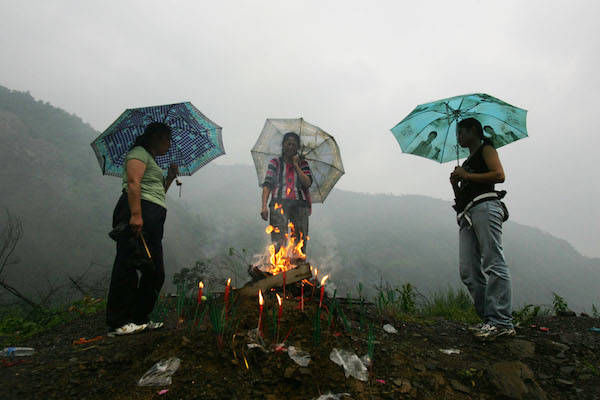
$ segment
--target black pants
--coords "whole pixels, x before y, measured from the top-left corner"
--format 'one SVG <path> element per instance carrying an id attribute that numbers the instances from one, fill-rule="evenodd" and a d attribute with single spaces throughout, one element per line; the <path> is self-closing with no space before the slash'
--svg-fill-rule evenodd
<path id="1" fill-rule="evenodd" d="M 288 223 L 291 222 L 294 226 L 294 233 L 293 237 L 297 240 L 295 243 L 299 243 L 301 237 L 304 241 L 301 251 L 306 255 L 307 243 L 306 236 L 308 235 L 309 221 L 309 209 L 303 204 L 283 203 L 282 208 L 275 209 L 274 203 L 270 205 L 270 225 L 274 227 L 278 228 L 278 232 L 274 230 L 271 234 L 271 240 L 276 246 L 276 252 L 279 251 L 280 247 L 286 243 L 285 234 L 288 233 Z"/>
<path id="2" fill-rule="evenodd" d="M 141 200 L 141 206 L 143 222 L 143 234 L 149 249 L 153 262 L 139 262 L 135 257 L 145 256 L 141 239 L 134 237 L 128 226 L 117 238 L 117 250 L 112 273 L 107 302 L 107 324 L 111 329 L 115 329 L 125 324 L 132 322 L 139 324 L 148 322 L 149 316 L 153 309 L 165 279 L 162 243 L 164 224 L 166 217 L 166 209 L 149 201 Z M 114 215 L 120 220 L 115 222 L 128 222 L 130 217 L 129 207 L 126 194 L 124 193 L 117 204 Z M 138 280 L 138 270 L 142 274 Z"/>

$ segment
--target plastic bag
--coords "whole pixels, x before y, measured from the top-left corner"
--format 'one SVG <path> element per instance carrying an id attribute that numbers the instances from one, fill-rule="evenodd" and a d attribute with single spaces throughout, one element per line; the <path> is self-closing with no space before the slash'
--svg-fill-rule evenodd
<path id="1" fill-rule="evenodd" d="M 387 324 L 383 326 L 383 330 L 388 333 L 395 334 L 398 332 L 395 327 L 394 328 L 391 324 Z"/>
<path id="2" fill-rule="evenodd" d="M 172 357 L 168 359 L 159 361 L 140 378 L 138 382 L 138 386 L 162 386 L 169 385 L 173 382 L 171 376 L 176 372 L 180 365 L 180 359 L 176 357 Z"/>
<path id="3" fill-rule="evenodd" d="M 311 357 L 309 353 L 301 350 L 296 349 L 294 346 L 289 346 L 287 350 L 289 357 L 299 365 L 302 367 L 307 367 L 311 360 Z"/>
<path id="4" fill-rule="evenodd" d="M 351 396 L 349 393 L 343 393 L 333 394 L 330 392 L 331 393 L 324 394 L 317 398 L 316 400 L 342 400 L 342 397 Z"/>
<path id="5" fill-rule="evenodd" d="M 357 379 L 363 381 L 368 381 L 368 372 L 367 368 L 362 360 L 353 352 L 338 349 L 334 348 L 330 354 L 330 360 L 344 368 L 345 376 L 352 376 Z"/>

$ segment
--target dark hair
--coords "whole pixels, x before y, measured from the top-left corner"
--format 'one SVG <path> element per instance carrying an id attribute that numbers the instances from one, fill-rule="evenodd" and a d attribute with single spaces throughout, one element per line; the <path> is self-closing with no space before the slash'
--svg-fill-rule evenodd
<path id="1" fill-rule="evenodd" d="M 151 153 L 151 145 L 154 140 L 158 137 L 168 135 L 170 138 L 171 132 L 171 128 L 167 124 L 159 122 L 152 122 L 148 124 L 144 130 L 144 133 L 136 138 L 134 143 L 131 147 L 131 149 L 137 146 L 141 146 Z"/>
<path id="2" fill-rule="evenodd" d="M 294 132 L 287 132 L 284 136 L 282 141 L 282 145 L 286 140 L 290 138 L 294 138 L 299 146 L 300 146 L 300 139 L 299 135 Z"/>
<path id="3" fill-rule="evenodd" d="M 485 136 L 483 130 L 482 125 L 478 119 L 470 117 L 465 119 L 458 122 L 457 127 L 457 133 L 462 129 L 468 130 L 474 133 L 478 138 L 482 140 L 484 144 L 491 145 L 493 148 L 493 144 L 491 139 Z"/>
<path id="4" fill-rule="evenodd" d="M 286 134 L 285 132 L 282 142 L 282 157 L 283 155 L 283 145 L 287 139 L 292 138 L 295 140 L 296 140 L 298 147 L 300 147 L 300 139 L 299 135 L 294 132 L 287 132 Z"/>

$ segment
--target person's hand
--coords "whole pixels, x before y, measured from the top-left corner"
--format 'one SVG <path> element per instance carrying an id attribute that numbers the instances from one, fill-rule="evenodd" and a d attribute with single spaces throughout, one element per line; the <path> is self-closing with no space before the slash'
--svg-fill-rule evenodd
<path id="1" fill-rule="evenodd" d="M 172 164 L 172 166 L 171 164 L 168 170 L 167 176 L 167 180 L 168 179 L 172 180 L 176 178 L 178 174 L 178 167 L 176 164 Z"/>
<path id="2" fill-rule="evenodd" d="M 263 220 L 266 221 L 268 220 L 269 212 L 267 207 L 265 206 L 263 206 L 260 214 Z"/>
<path id="3" fill-rule="evenodd" d="M 129 225 L 132 232 L 137 236 L 140 232 L 141 233 L 143 225 L 143 220 L 141 214 L 134 214 L 130 216 Z"/>
<path id="4" fill-rule="evenodd" d="M 453 173 L 451 173 L 450 176 L 450 182 L 452 186 L 457 186 L 460 180 L 460 178 Z"/>
<path id="5" fill-rule="evenodd" d="M 460 167 L 455 167 L 454 171 L 453 171 L 452 175 L 456 176 L 458 179 L 465 180 L 467 177 L 467 172 L 464 168 Z"/>
<path id="6" fill-rule="evenodd" d="M 299 166 L 300 158 L 298 154 L 295 154 L 292 158 L 292 162 L 295 166 Z"/>

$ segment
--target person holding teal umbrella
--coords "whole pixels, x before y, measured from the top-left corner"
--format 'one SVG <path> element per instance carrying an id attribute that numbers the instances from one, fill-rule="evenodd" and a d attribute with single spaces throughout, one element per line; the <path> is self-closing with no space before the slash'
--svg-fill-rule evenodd
<path id="1" fill-rule="evenodd" d="M 503 336 L 514 336 L 515 332 L 512 322 L 512 306 L 511 297 L 512 293 L 511 276 L 505 260 L 502 243 L 502 224 L 508 217 L 508 211 L 500 199 L 504 196 L 505 192 L 495 192 L 495 184 L 505 182 L 505 173 L 497 152 L 490 139 L 484 136 L 481 123 L 476 118 L 467 118 L 457 123 L 457 136 L 459 145 L 463 148 L 468 148 L 470 155 L 462 166 L 457 166 L 451 174 L 450 179 L 455 195 L 455 209 L 458 214 L 458 222 L 460 227 L 459 244 L 460 275 L 463 282 L 467 287 L 473 299 L 477 313 L 484 322 L 472 329 L 476 337 L 487 339 Z"/>
<path id="2" fill-rule="evenodd" d="M 483 322 L 470 328 L 478 338 L 491 339 L 501 336 L 515 336 L 515 331 L 512 322 L 512 292 L 511 277 L 505 261 L 502 244 L 502 224 L 508 217 L 508 210 L 501 200 L 507 192 L 495 190 L 495 185 L 505 181 L 504 171 L 496 149 L 513 142 L 527 137 L 526 120 L 527 111 L 484 93 L 466 94 L 419 105 L 399 123 L 391 129 L 403 152 L 430 159 L 442 163 L 467 158 L 463 165 L 455 168 L 450 177 L 455 196 L 455 208 L 460 229 L 459 240 L 460 277 L 472 296 L 477 313 Z"/>

